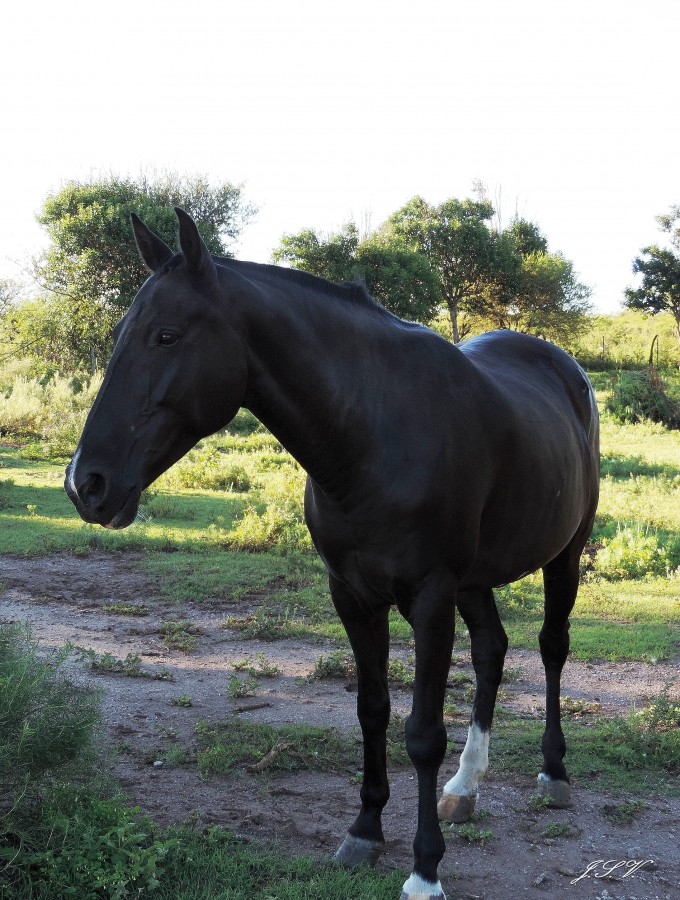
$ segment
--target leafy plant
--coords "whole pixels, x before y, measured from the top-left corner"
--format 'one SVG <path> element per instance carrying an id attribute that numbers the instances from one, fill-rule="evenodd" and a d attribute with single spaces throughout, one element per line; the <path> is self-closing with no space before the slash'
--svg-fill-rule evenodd
<path id="1" fill-rule="evenodd" d="M 618 381 L 605 405 L 608 412 L 620 423 L 634 423 L 649 420 L 675 428 L 680 427 L 680 405 L 666 393 L 666 388 L 658 372 L 652 365 L 643 370 L 636 372 L 621 372 Z"/>

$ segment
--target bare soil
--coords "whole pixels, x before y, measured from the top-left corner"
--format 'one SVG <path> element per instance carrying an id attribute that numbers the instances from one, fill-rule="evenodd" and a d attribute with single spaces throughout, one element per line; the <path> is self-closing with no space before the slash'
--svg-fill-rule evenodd
<path id="1" fill-rule="evenodd" d="M 239 614 L 237 603 L 169 605 L 136 566 L 137 556 L 96 554 L 85 558 L 60 554 L 36 560 L 0 557 L 0 622 L 30 622 L 35 637 L 45 649 L 61 647 L 67 642 L 121 659 L 139 653 L 145 673 L 171 675 L 172 681 L 93 672 L 84 662 L 71 661 L 71 673 L 102 690 L 106 741 L 118 750 L 112 766 L 130 800 L 161 825 L 192 821 L 223 826 L 252 839 L 275 844 L 288 852 L 325 858 L 334 854 L 357 810 L 359 788 L 345 775 L 311 772 L 249 774 L 244 768 L 227 777 L 200 778 L 195 765 L 173 766 L 158 763 L 169 747 L 183 747 L 192 753 L 196 721 L 219 722 L 233 714 L 278 726 L 291 723 L 335 726 L 344 731 L 356 728 L 354 687 L 341 681 L 306 681 L 320 655 L 327 655 L 335 646 L 287 640 L 264 644 L 243 640 L 222 627 L 225 617 Z M 484 847 L 452 835 L 439 873 L 449 898 L 551 897 L 644 900 L 680 898 L 680 800 L 646 796 L 646 809 L 628 825 L 617 824 L 606 814 L 629 798 L 591 790 L 586 782 L 573 784 L 573 809 L 532 811 L 527 802 L 535 791 L 535 779 L 510 776 L 491 768 L 481 790 L 478 808 L 486 813 L 475 825 L 494 834 Z M 678 664 L 588 664 L 570 661 L 565 671 L 562 692 L 576 699 L 599 702 L 605 714 L 625 713 L 632 704 L 659 693 L 670 681 L 678 691 Z M 387 844 L 380 866 L 409 870 L 416 812 L 416 781 L 410 769 L 391 772 L 392 796 L 383 816 Z M 505 690 L 504 705 L 517 711 L 539 713 L 543 702 L 543 673 L 538 653 L 510 650 L 506 664 L 516 676 Z M 232 699 L 227 686 L 235 663 L 261 652 L 281 673 L 275 678 L 258 680 L 256 696 Z M 163 622 L 189 620 L 196 628 L 197 646 L 189 653 L 166 647 L 161 635 Z M 143 617 L 106 613 L 101 607 L 119 602 L 148 606 L 149 614 Z M 393 711 L 407 716 L 411 700 L 407 689 L 393 690 Z M 549 823 L 569 825 L 568 835 L 553 838 L 543 835 Z M 440 774 L 441 785 L 455 772 L 456 759 L 447 759 Z M 454 738 L 462 748 L 466 727 L 454 730 Z M 191 707 L 172 704 L 180 697 L 190 697 Z M 473 673 L 465 658 L 463 669 Z"/>

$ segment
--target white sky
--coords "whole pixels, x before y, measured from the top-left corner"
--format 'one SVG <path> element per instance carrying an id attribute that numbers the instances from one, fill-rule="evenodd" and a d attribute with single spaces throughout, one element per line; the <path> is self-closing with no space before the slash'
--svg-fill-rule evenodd
<path id="1" fill-rule="evenodd" d="M 678 89 L 680 0 L 437 0 L 220 0 L 134 0 L 23 0 L 4 6 L 0 18 L 0 202 L 0 277 L 15 275 L 14 263 L 40 248 L 42 231 L 33 220 L 46 195 L 68 181 L 104 171 L 136 175 L 143 169 L 171 169 L 244 184 L 245 197 L 261 209 L 236 249 L 237 256 L 266 262 L 283 233 L 307 227 L 334 231 L 350 218 L 376 226 L 416 193 L 433 202 L 471 194 L 473 178 L 486 182 L 493 198 L 500 189 L 505 220 L 517 211 L 540 224 L 553 250 L 563 252 L 594 291 L 593 302 L 604 311 L 617 311 L 624 287 L 631 282 L 631 260 L 641 247 L 660 238 L 654 217 L 680 201 L 680 99 Z"/>

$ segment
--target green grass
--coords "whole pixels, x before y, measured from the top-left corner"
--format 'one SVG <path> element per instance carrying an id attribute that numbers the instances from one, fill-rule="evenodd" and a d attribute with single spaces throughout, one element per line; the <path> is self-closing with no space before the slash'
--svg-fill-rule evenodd
<path id="1" fill-rule="evenodd" d="M 203 773 L 227 774 L 237 767 L 257 765 L 270 755 L 267 770 L 291 770 L 314 769 L 326 771 L 356 771 L 359 761 L 359 747 L 356 739 L 342 735 L 335 729 L 301 725 L 276 728 L 270 725 L 250 722 L 234 717 L 220 724 L 200 722 L 196 727 L 197 759 L 199 770 Z"/>
<path id="2" fill-rule="evenodd" d="M 680 770 L 680 707 L 663 694 L 650 706 L 642 710 L 633 709 L 627 716 L 609 719 L 599 716 L 590 716 L 576 720 L 567 719 L 563 724 L 567 748 L 565 762 L 570 776 L 587 784 L 589 788 L 622 793 L 662 792 L 670 796 L 680 796 L 678 777 Z M 505 717 L 495 726 L 490 751 L 491 764 L 499 771 L 534 776 L 541 764 L 540 745 L 545 723 Z M 644 771 L 644 779 L 640 778 L 640 771 Z"/>

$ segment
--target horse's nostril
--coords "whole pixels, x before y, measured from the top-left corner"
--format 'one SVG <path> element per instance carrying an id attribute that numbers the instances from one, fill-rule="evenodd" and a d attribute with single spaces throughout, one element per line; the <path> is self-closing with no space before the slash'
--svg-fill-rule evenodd
<path id="1" fill-rule="evenodd" d="M 78 489 L 78 494 L 83 503 L 91 507 L 99 504 L 103 499 L 105 495 L 106 487 L 105 479 L 97 473 L 91 473 L 88 477 Z"/>

